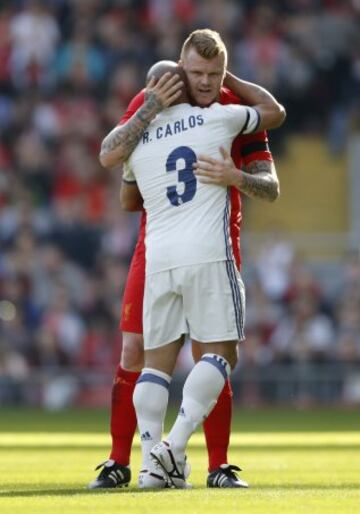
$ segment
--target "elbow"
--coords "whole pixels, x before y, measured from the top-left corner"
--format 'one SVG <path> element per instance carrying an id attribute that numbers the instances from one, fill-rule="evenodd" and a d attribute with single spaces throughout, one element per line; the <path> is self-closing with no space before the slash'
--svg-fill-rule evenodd
<path id="1" fill-rule="evenodd" d="M 271 108 L 267 107 L 263 109 L 257 109 L 260 115 L 260 124 L 257 130 L 268 130 L 277 128 L 281 126 L 284 122 L 286 118 L 286 111 L 283 105 L 279 104 L 280 103 L 276 103 L 271 106 Z"/>
<path id="2" fill-rule="evenodd" d="M 273 128 L 276 128 L 281 126 L 284 122 L 286 118 L 286 111 L 284 106 L 280 104 L 277 104 L 277 110 L 275 120 L 275 124 Z"/>
<path id="3" fill-rule="evenodd" d="M 269 117 L 267 121 L 268 125 L 267 129 L 275 129 L 281 126 L 284 122 L 286 118 L 286 111 L 283 105 L 277 103 L 273 108 Z"/>
<path id="4" fill-rule="evenodd" d="M 272 194 L 270 195 L 269 200 L 271 203 L 275 202 L 280 196 L 280 185 L 278 181 L 276 181 L 272 190 Z"/>
<path id="5" fill-rule="evenodd" d="M 117 153 L 116 157 L 112 152 L 106 152 L 102 151 L 99 155 L 99 159 L 101 166 L 107 169 L 111 169 L 118 165 L 122 165 L 122 161 L 121 157 Z"/>
<path id="6" fill-rule="evenodd" d="M 106 155 L 105 155 L 101 153 L 99 155 L 99 161 L 102 167 L 105 168 L 109 169 L 110 168 L 109 161 Z"/>
<path id="7" fill-rule="evenodd" d="M 108 156 L 105 154 L 101 152 L 99 155 L 99 161 L 102 167 L 107 168 L 109 168 Z"/>
<path id="8" fill-rule="evenodd" d="M 118 144 L 115 149 L 110 147 L 110 142 L 107 140 L 108 136 L 102 141 L 99 157 L 100 164 L 105 168 L 110 169 L 114 168 L 115 166 L 119 166 L 123 164 L 126 160 L 128 156 L 124 152 L 124 146 Z"/>
<path id="9" fill-rule="evenodd" d="M 284 123 L 285 119 L 286 119 L 286 115 L 287 115 L 285 107 L 281 104 L 279 104 L 279 115 L 281 120 L 281 124 Z"/>

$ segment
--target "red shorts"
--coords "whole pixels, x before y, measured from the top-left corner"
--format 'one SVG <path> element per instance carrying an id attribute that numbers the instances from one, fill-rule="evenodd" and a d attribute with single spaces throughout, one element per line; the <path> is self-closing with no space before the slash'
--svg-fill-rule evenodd
<path id="1" fill-rule="evenodd" d="M 143 313 L 143 302 L 145 279 L 145 231 L 146 217 L 143 211 L 140 227 L 138 239 L 133 256 L 131 261 L 124 293 L 122 303 L 120 323 L 120 331 L 141 334 L 143 333 L 142 315 Z"/>

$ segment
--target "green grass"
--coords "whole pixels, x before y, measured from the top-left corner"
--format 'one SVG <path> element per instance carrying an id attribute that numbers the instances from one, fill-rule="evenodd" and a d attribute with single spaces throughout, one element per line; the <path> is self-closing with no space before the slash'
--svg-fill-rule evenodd
<path id="1" fill-rule="evenodd" d="M 18 512 L 29 514 L 68 513 L 98 513 L 181 514 L 243 514 L 346 514 L 360 512 L 360 412 L 344 410 L 291 411 L 282 409 L 272 410 L 241 410 L 235 415 L 230 456 L 233 463 L 240 464 L 244 469 L 242 476 L 252 484 L 250 490 L 209 490 L 204 487 L 206 476 L 206 456 L 201 431 L 193 437 L 188 453 L 192 468 L 191 481 L 195 488 L 185 491 L 173 490 L 150 492 L 138 491 L 133 484 L 129 489 L 100 492 L 86 490 L 85 485 L 97 474 L 93 471 L 94 465 L 106 459 L 110 441 L 107 431 L 108 415 L 105 411 L 74 411 L 52 413 L 30 410 L 2 409 L 0 415 L 0 514 L 13 514 Z M 139 444 L 136 440 L 132 460 L 135 485 L 140 459 Z M 171 413 L 168 424 L 175 414 Z"/>

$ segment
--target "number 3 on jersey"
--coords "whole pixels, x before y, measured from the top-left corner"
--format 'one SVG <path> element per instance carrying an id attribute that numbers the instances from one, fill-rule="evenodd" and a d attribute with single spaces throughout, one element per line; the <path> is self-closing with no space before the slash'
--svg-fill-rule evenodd
<path id="1" fill-rule="evenodd" d="M 177 186 L 171 186 L 167 187 L 167 196 L 170 202 L 174 206 L 178 206 L 183 204 L 183 203 L 191 201 L 195 195 L 197 187 L 197 181 L 193 171 L 192 165 L 197 161 L 196 155 L 192 149 L 184 145 L 173 150 L 169 155 L 166 162 L 166 172 L 172 172 L 177 170 L 177 161 L 181 159 L 185 162 L 185 168 L 178 170 L 178 182 L 184 183 L 184 190 L 182 194 L 179 194 L 177 190 Z"/>

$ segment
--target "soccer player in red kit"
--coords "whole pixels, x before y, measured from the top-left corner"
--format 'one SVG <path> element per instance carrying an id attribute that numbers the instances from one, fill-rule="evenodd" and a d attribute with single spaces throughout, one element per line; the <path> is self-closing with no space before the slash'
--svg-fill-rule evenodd
<path id="1" fill-rule="evenodd" d="M 136 428 L 136 416 L 132 401 L 133 391 L 143 365 L 142 356 L 142 311 L 145 275 L 145 247 L 144 243 L 146 222 L 146 217 L 143 210 L 137 244 L 132 260 L 123 299 L 120 326 L 124 339 L 122 359 L 117 369 L 112 392 L 111 426 L 112 448 L 108 461 L 98 467 L 104 466 L 98 477 L 88 486 L 92 488 L 105 488 L 128 485 L 130 479 L 130 471 L 129 464 L 132 441 Z M 240 479 L 235 472 L 241 469 L 227 463 L 227 451 L 229 443 L 232 411 L 232 394 L 230 382 L 227 381 L 215 407 L 204 423 L 204 429 L 209 457 L 209 472 L 207 484 L 210 487 L 247 487 L 247 483 Z M 245 171 L 243 191 L 248 196 L 274 200 L 278 193 L 278 183 L 275 169 L 265 132 L 246 136 L 238 136 L 233 144 L 231 156 L 236 167 Z M 232 245 L 237 266 L 240 267 L 240 243 L 241 199 L 238 189 L 231 187 L 231 229 Z M 247 103 L 248 99 L 245 95 L 242 102 L 239 97 L 244 89 L 238 86 L 238 79 L 228 73 L 225 80 L 226 87 L 221 87 L 216 100 L 223 104 Z M 124 183 L 121 192 L 122 206 L 128 210 L 141 210 L 141 198 L 135 184 Z M 199 170 L 199 174 L 210 181 L 216 181 L 215 175 L 234 165 L 225 154 L 223 162 L 208 161 Z M 141 91 L 130 103 L 126 112 L 118 124 L 124 125 L 144 103 L 144 91 Z M 196 80 L 187 74 L 189 88 L 195 103 L 204 103 L 208 100 L 200 97 L 212 94 L 210 86 L 198 91 L 200 101 L 197 97 Z M 195 361 L 200 357 L 198 348 L 192 347 Z M 195 61 L 195 71 L 202 67 Z M 214 96 L 209 102 L 215 101 Z"/>

